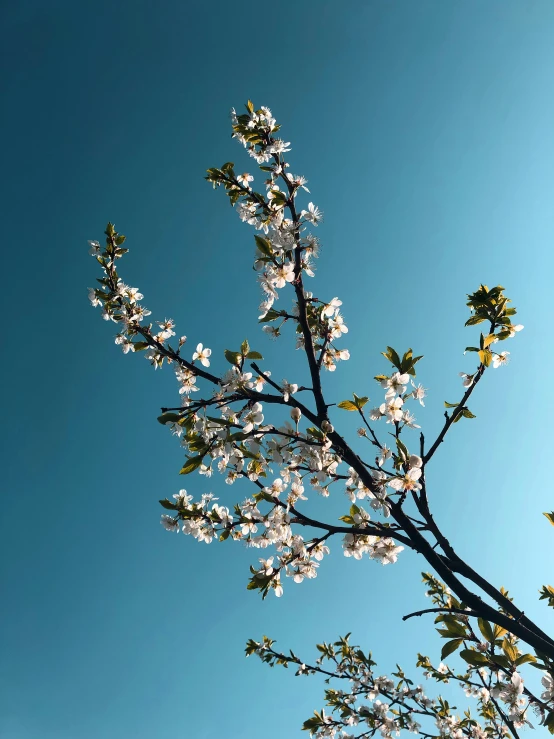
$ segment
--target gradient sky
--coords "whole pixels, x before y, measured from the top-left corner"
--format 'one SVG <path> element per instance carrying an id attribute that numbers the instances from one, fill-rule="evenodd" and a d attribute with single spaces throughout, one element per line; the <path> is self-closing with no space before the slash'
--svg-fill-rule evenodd
<path id="1" fill-rule="evenodd" d="M 113 343 L 114 329 L 89 307 L 86 291 L 98 275 L 85 240 L 100 238 L 109 218 L 127 235 L 130 252 L 122 268 L 126 282 L 139 286 L 155 318 L 176 318 L 179 332 L 212 347 L 215 370 L 223 370 L 222 352 L 248 337 L 277 378 L 300 376 L 300 357 L 286 338 L 272 345 L 256 325 L 258 290 L 251 268 L 254 237 L 203 179 L 206 168 L 229 161 L 253 166 L 230 136 L 228 109 L 251 100 L 272 107 L 291 146 L 292 170 L 308 177 L 312 198 L 326 213 L 319 233 L 324 247 L 313 289 L 323 297 L 341 296 L 350 332 L 344 342 L 353 358 L 325 381 L 330 396 L 339 401 L 353 391 L 380 399 L 372 375 L 387 369 L 379 353 L 387 344 L 425 354 L 418 375 L 430 393 L 419 418 L 431 439 L 442 422 L 443 401 L 460 398 L 460 371 L 474 369 L 473 357 L 461 355 L 479 331 L 465 328 L 465 295 L 481 282 L 504 284 L 526 328 L 511 344 L 511 365 L 486 375 L 471 405 L 478 419 L 457 424 L 429 472 L 430 496 L 439 520 L 464 555 L 498 585 L 503 584 L 544 628 L 554 628 L 554 620 L 538 599 L 537 588 L 552 580 L 554 533 L 540 512 L 554 509 L 551 479 L 551 308 L 554 228 L 554 4 L 549 0 L 474 0 L 284 1 L 263 7 L 229 2 L 5 0 L 1 10 L 3 72 L 3 272 L 4 358 L 3 501 L 0 528 L 2 591 L 0 690 L 0 736 L 10 739 L 280 738 L 299 735 L 300 722 L 322 705 L 322 683 L 270 668 L 241 655 L 245 640 L 267 634 L 311 659 L 314 643 L 352 630 L 354 640 L 373 652 L 384 672 L 398 662 L 413 672 L 418 649 L 438 660 L 440 645 L 429 620 L 400 621 L 403 614 L 426 606 L 419 575 L 425 563 L 406 552 L 394 568 L 342 558 L 338 541 L 316 580 L 287 587 L 280 601 L 247 592 L 248 564 L 256 555 L 231 542 L 207 546 L 161 530 L 158 500 L 179 490 L 182 452 L 155 419 L 161 406 L 175 404 L 176 386 L 171 370 L 155 374 L 141 357 L 124 356 Z M 347 503 L 339 493 L 318 505 L 333 521 Z M 209 486 L 229 504 L 238 493 L 213 478 Z M 200 491 L 200 481 L 187 479 L 189 491 Z M 345 430 L 351 419 L 336 417 Z"/>

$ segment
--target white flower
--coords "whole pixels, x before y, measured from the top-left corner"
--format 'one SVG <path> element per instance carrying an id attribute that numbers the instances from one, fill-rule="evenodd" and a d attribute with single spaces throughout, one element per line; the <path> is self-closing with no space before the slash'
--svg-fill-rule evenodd
<path id="1" fill-rule="evenodd" d="M 348 327 L 344 324 L 344 320 L 342 316 L 337 311 L 334 317 L 329 320 L 329 327 L 332 338 L 340 338 L 342 334 L 348 333 Z"/>
<path id="2" fill-rule="evenodd" d="M 93 256 L 97 256 L 100 252 L 100 243 L 97 241 L 93 240 L 89 240 L 88 243 L 90 248 L 89 250 L 89 254 Z"/>
<path id="3" fill-rule="evenodd" d="M 249 188 L 249 182 L 252 182 L 254 179 L 254 177 L 248 173 L 244 173 L 242 174 L 237 176 L 237 181 L 244 186 L 244 187 Z"/>
<path id="4" fill-rule="evenodd" d="M 509 359 L 508 359 L 510 352 L 504 351 L 498 354 L 495 354 L 492 361 L 493 368 L 497 368 L 508 363 Z"/>
<path id="5" fill-rule="evenodd" d="M 96 292 L 94 288 L 89 288 L 88 291 L 88 297 L 93 307 L 101 306 L 102 305 L 102 301 L 96 296 Z"/>
<path id="6" fill-rule="evenodd" d="M 196 376 L 188 370 L 179 368 L 176 372 L 176 376 L 178 381 L 182 383 L 182 384 L 179 390 L 179 394 L 190 394 L 191 392 L 195 392 L 199 390 L 195 383 Z"/>
<path id="7" fill-rule="evenodd" d="M 418 400 L 421 406 L 425 406 L 423 400 L 426 396 L 426 390 L 421 384 L 415 385 L 412 379 L 411 383 L 414 388 L 412 395 L 414 399 Z"/>
<path id="8" fill-rule="evenodd" d="M 380 449 L 380 454 L 377 460 L 378 466 L 381 467 L 392 455 L 392 451 L 385 445 Z"/>
<path id="9" fill-rule="evenodd" d="M 284 287 L 287 282 L 293 282 L 295 278 L 294 269 L 294 264 L 290 262 L 280 266 L 275 269 L 275 285 L 278 289 Z"/>
<path id="10" fill-rule="evenodd" d="M 133 313 L 131 317 L 130 316 L 130 321 L 134 321 L 139 322 L 143 320 L 147 316 L 151 315 L 151 311 L 141 306 L 135 304 L 133 307 Z"/>
<path id="11" fill-rule="evenodd" d="M 301 217 L 304 217 L 308 221 L 317 226 L 317 224 L 323 219 L 323 213 L 311 201 L 308 205 L 308 210 L 301 210 Z"/>
<path id="12" fill-rule="evenodd" d="M 291 417 L 296 424 L 298 424 L 302 415 L 301 411 L 299 408 L 293 407 L 295 408 L 292 408 L 290 413 Z"/>
<path id="13" fill-rule="evenodd" d="M 161 515 L 161 523 L 165 529 L 165 530 L 178 533 L 179 531 L 179 521 L 168 515 Z"/>
<path id="14" fill-rule="evenodd" d="M 398 372 L 396 372 L 389 378 L 381 382 L 381 386 L 387 389 L 386 398 L 392 397 L 396 394 L 401 395 L 405 392 L 406 386 L 411 379 L 407 373 L 402 374 Z"/>
<path id="15" fill-rule="evenodd" d="M 175 325 L 171 319 L 167 319 L 163 322 L 159 322 L 158 325 L 162 329 L 158 336 L 163 341 L 170 338 L 171 336 L 175 336 L 173 329 Z"/>
<path id="16" fill-rule="evenodd" d="M 290 142 L 286 142 L 281 139 L 276 139 L 273 144 L 267 147 L 267 151 L 270 153 L 277 153 L 275 154 L 284 153 L 290 151 Z"/>
<path id="17" fill-rule="evenodd" d="M 209 357 L 211 356 L 211 349 L 203 347 L 202 343 L 199 343 L 192 357 L 193 361 L 198 359 L 204 367 L 209 367 L 210 365 Z"/>
<path id="18" fill-rule="evenodd" d="M 255 402 L 249 411 L 245 414 L 244 419 L 245 424 L 243 428 L 243 433 L 249 433 L 253 430 L 254 426 L 258 426 L 263 422 L 264 418 L 262 413 L 263 407 L 259 402 Z"/>
<path id="19" fill-rule="evenodd" d="M 335 296 L 329 303 L 325 304 L 322 310 L 322 316 L 332 317 L 338 308 L 342 305 L 342 301 Z"/>
<path id="20" fill-rule="evenodd" d="M 411 468 L 421 468 L 423 463 L 422 458 L 417 455 L 410 455 L 408 462 L 408 466 Z"/>
<path id="21" fill-rule="evenodd" d="M 514 672 L 511 679 L 510 683 L 501 684 L 496 688 L 494 688 L 492 692 L 494 697 L 498 697 L 503 701 L 509 704 L 513 705 L 517 704 L 520 696 L 523 692 L 524 685 L 522 677 L 516 672 Z"/>
<path id="22" fill-rule="evenodd" d="M 121 334 L 118 334 L 115 339 L 115 344 L 121 346 L 124 353 L 125 354 L 129 353 L 129 351 L 134 352 L 134 344 L 125 336 Z"/>
<path id="23" fill-rule="evenodd" d="M 267 381 L 265 377 L 260 375 L 254 378 L 250 383 L 250 387 L 258 392 L 262 392 L 264 386 Z M 271 372 L 266 370 L 264 373 L 265 376 L 270 376 Z"/>
<path id="24" fill-rule="evenodd" d="M 142 300 L 144 296 L 139 292 L 138 288 L 129 287 L 126 291 L 127 296 L 130 303 L 133 304 L 138 301 Z"/>
<path id="25" fill-rule="evenodd" d="M 279 336 L 280 336 L 280 330 L 277 328 L 271 326 L 265 325 L 262 329 L 264 332 L 268 334 L 270 338 L 275 339 Z"/>
<path id="26" fill-rule="evenodd" d="M 387 415 L 387 423 L 400 422 L 402 419 L 403 414 L 401 409 L 404 402 L 401 397 L 397 397 L 383 404 L 379 407 L 380 415 Z"/>
<path id="27" fill-rule="evenodd" d="M 173 495 L 173 497 L 177 502 L 177 504 L 181 506 L 185 506 L 193 500 L 193 496 L 188 494 L 185 489 L 181 489 L 178 493 Z"/>
<path id="28" fill-rule="evenodd" d="M 289 383 L 285 378 L 282 384 L 282 388 L 283 398 L 285 402 L 288 402 L 290 396 L 298 391 L 298 385 Z"/>
<path id="29" fill-rule="evenodd" d="M 419 467 L 413 467 L 402 477 L 395 477 L 388 483 L 390 487 L 398 491 L 418 490 L 422 487 L 417 481 L 421 477 L 422 471 Z"/>
<path id="30" fill-rule="evenodd" d="M 272 485 L 264 488 L 264 492 L 265 492 L 274 497 L 278 497 L 286 488 L 285 484 L 281 478 L 276 478 L 272 484 Z"/>
<path id="31" fill-rule="evenodd" d="M 393 540 L 389 538 L 383 538 L 377 541 L 371 554 L 371 558 L 379 560 L 384 565 L 397 562 L 398 554 L 405 548 L 401 546 L 397 546 Z"/>
<path id="32" fill-rule="evenodd" d="M 271 557 L 266 560 L 259 558 L 261 566 L 260 570 L 256 574 L 257 577 L 267 577 L 271 576 L 274 570 L 272 565 L 275 558 Z"/>
<path id="33" fill-rule="evenodd" d="M 404 411 L 402 418 L 403 423 L 409 428 L 415 429 L 421 427 L 415 423 L 415 417 L 412 413 L 408 411 Z"/>
<path id="34" fill-rule="evenodd" d="M 252 520 L 251 514 L 247 513 L 243 515 L 246 520 L 240 522 L 242 536 L 246 536 L 251 533 L 257 533 L 257 528 L 256 524 L 254 520 Z"/>
<path id="35" fill-rule="evenodd" d="M 471 375 L 461 372 L 459 374 L 463 379 L 463 387 L 467 388 L 471 386 L 473 383 L 474 379 L 474 375 Z"/>
<path id="36" fill-rule="evenodd" d="M 554 697 L 554 680 L 550 674 L 547 674 L 542 677 L 541 682 L 545 690 L 542 694 L 541 697 L 542 700 L 547 702 L 551 701 Z"/>
<path id="37" fill-rule="evenodd" d="M 516 325 L 510 326 L 507 327 L 510 333 L 510 338 L 515 336 L 515 333 L 520 331 L 523 330 L 524 326 L 520 324 Z"/>
<path id="38" fill-rule="evenodd" d="M 286 177 L 292 185 L 296 187 L 300 187 L 309 193 L 310 192 L 306 186 L 307 180 L 303 176 L 299 175 L 293 175 L 287 172 Z"/>
<path id="39" fill-rule="evenodd" d="M 278 576 L 271 581 L 271 586 L 273 589 L 275 593 L 276 597 L 281 597 L 283 593 L 283 588 L 280 582 L 279 574 Z"/>

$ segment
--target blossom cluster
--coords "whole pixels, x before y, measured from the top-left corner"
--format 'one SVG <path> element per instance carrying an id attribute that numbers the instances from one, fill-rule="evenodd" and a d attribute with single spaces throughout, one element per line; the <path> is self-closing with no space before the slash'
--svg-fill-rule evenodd
<path id="1" fill-rule="evenodd" d="M 180 474 L 198 473 L 205 484 L 217 471 L 228 486 L 246 484 L 251 492 L 232 505 L 221 504 L 211 491 L 192 496 L 184 489 L 160 501 L 165 510 L 161 522 L 166 531 L 181 532 L 203 543 L 232 540 L 264 553 L 251 568 L 250 589 L 282 596 L 285 576 L 297 583 L 316 577 L 333 536 L 341 536 L 343 556 L 359 560 L 366 557 L 385 565 L 395 563 L 406 546 L 426 554 L 427 561 L 451 568 L 452 581 L 456 582 L 457 557 L 430 514 L 424 470 L 453 423 L 475 417 L 466 404 L 487 368 L 506 365 L 510 352 L 496 350 L 497 344 L 517 335 L 524 326 L 511 324 L 515 311 L 501 286 L 481 286 L 467 298 L 471 315 L 465 325 L 488 324 L 477 345 L 465 348 L 480 359 L 474 372 L 462 372 L 463 396 L 457 403 L 446 402 L 445 424 L 433 444 L 426 449 L 421 435 L 416 454 L 407 447 L 410 431 L 420 429 L 409 404 L 424 404 L 428 391 L 415 380 L 418 357 L 410 349 L 401 356 L 390 346 L 383 354 L 391 366 L 389 373 L 375 376 L 382 395 L 367 412 L 368 396 L 338 402 L 337 408 L 359 414 L 359 446 L 370 444 L 370 456 L 345 441 L 330 421 L 333 405 L 324 399 L 321 376 L 351 355 L 337 343 L 348 331 L 339 297 L 320 299 L 304 287 L 304 278 L 313 276 L 320 243 L 310 230 L 322 221 L 322 211 L 312 202 L 301 208 L 296 199 L 308 191 L 305 177 L 291 174 L 285 156 L 291 145 L 276 135 L 280 128 L 268 107 L 257 109 L 249 102 L 243 115 L 232 111 L 233 136 L 243 145 L 262 173 L 263 185 L 255 189 L 255 177 L 249 172 L 236 173 L 232 162 L 208 170 L 207 180 L 225 191 L 241 220 L 255 229 L 254 266 L 263 295 L 258 318 L 266 335 L 278 339 L 287 324 L 294 327 L 297 348 L 306 354 L 312 387 L 305 387 L 259 367 L 262 355 L 245 340 L 237 350 L 224 349 L 222 356 L 230 367 L 221 372 L 215 352 L 196 338 L 191 349 L 171 318 L 151 323 L 139 289 L 125 284 L 117 272 L 118 261 L 127 251 L 124 237 L 108 223 L 105 246 L 91 240 L 89 250 L 103 269 L 99 287 L 88 290 L 92 306 L 101 308 L 103 319 L 117 324 L 115 342 L 125 354 L 141 352 L 155 368 L 173 364 L 180 398 L 176 408 L 163 408 L 159 420 L 179 441 L 186 456 Z M 504 592 L 485 591 L 502 606 L 496 611 L 481 601 L 484 615 L 472 610 L 431 576 L 426 576 L 440 634 L 445 640 L 441 660 L 456 652 L 465 664 L 465 673 L 453 672 L 443 660 L 436 668 L 421 654 L 417 663 L 437 682 L 459 681 L 468 697 L 477 698 L 481 724 L 468 713 L 459 718 L 442 698 L 430 699 L 399 670 L 392 678 L 374 676 L 371 659 L 343 640 L 320 649 L 322 656 L 313 667 L 275 652 L 269 639 L 249 645 L 264 661 L 299 664 L 298 674 L 320 673 L 323 657 L 334 662 L 334 678 L 350 681 L 350 691 L 327 690 L 327 702 L 333 714 L 318 713 L 304 725 L 314 736 L 352 738 L 356 726 L 360 736 L 392 736 L 403 730 L 426 734 L 419 722 L 422 717 L 432 720 L 440 737 L 497 737 L 530 723 L 529 714 L 533 710 L 543 725 L 554 731 L 554 659 L 519 652 L 517 630 L 544 644 L 542 631 L 525 631 L 524 613 L 511 612 L 511 622 L 502 608 L 510 604 Z M 310 494 L 329 497 L 339 483 L 350 503 L 349 512 L 332 522 L 317 521 L 305 512 Z M 541 697 L 534 695 L 524 682 L 519 668 L 529 661 L 543 671 Z M 284 288 L 293 294 L 291 308 L 275 308 Z"/>
<path id="2" fill-rule="evenodd" d="M 321 221 L 321 210 L 311 202 L 304 208 L 297 207 L 297 195 L 307 190 L 305 177 L 291 174 L 285 156 L 291 145 L 276 136 L 279 126 L 268 107 L 257 109 L 249 102 L 243 115 L 232 112 L 233 135 L 257 163 L 264 178 L 263 193 L 254 190 L 254 176 L 248 172 L 236 175 L 233 162 L 208 170 L 207 179 L 216 187 L 223 187 L 242 220 L 255 228 L 256 251 L 254 264 L 264 295 L 259 318 L 265 332 L 276 338 L 287 321 L 296 325 L 297 346 L 308 354 L 314 387 L 308 389 L 288 380 L 276 381 L 269 370 L 261 370 L 255 362 L 264 358 L 244 340 L 238 351 L 225 350 L 224 355 L 232 367 L 221 374 L 212 374 L 212 350 L 201 341 L 186 353 L 187 336 L 178 338 L 174 321 L 167 318 L 154 324 L 145 322 L 152 313 L 142 304 L 143 296 L 139 289 L 123 283 L 115 264 L 126 253 L 125 238 L 108 223 L 105 248 L 95 241 L 89 244 L 104 273 L 99 287 L 88 291 L 92 305 L 102 307 L 103 318 L 119 325 L 115 341 L 125 353 L 142 352 L 155 368 L 174 363 L 181 407 L 165 410 L 159 418 L 179 439 L 187 455 L 181 474 L 196 472 L 207 479 L 217 470 L 229 486 L 242 479 L 254 485 L 257 491 L 229 509 L 215 504 L 212 492 L 195 499 L 177 493 L 176 503 L 162 502 L 174 515 L 164 514 L 162 524 L 170 531 L 180 530 L 203 542 L 231 538 L 257 549 L 274 548 L 271 567 L 263 560 L 259 569 L 252 568 L 251 588 L 282 594 L 281 573 L 298 581 L 315 576 L 329 538 L 340 533 L 344 556 L 360 559 L 365 555 L 386 565 L 396 562 L 406 540 L 399 525 L 390 522 L 396 506 L 401 506 L 407 495 L 420 493 L 424 484 L 424 457 L 410 452 L 401 438 L 402 431 L 420 428 L 407 405 L 410 400 L 424 404 L 426 389 L 414 382 L 416 364 L 421 358 L 408 350 L 402 357 L 390 346 L 383 355 L 392 364 L 392 373 L 375 377 L 385 393 L 384 400 L 364 416 L 365 397 L 339 403 L 338 407 L 359 412 L 365 426 L 359 431 L 375 448 L 374 461 L 363 462 L 349 450 L 330 422 L 317 384 L 322 370 L 334 371 L 338 362 L 349 359 L 349 352 L 335 344 L 348 330 L 341 312 L 343 303 L 337 296 L 323 301 L 304 289 L 303 276 L 313 276 L 313 258 L 318 255 L 319 242 L 308 229 Z M 489 363 L 501 363 L 489 346 L 515 334 L 520 327 L 511 325 L 510 316 L 514 313 L 501 289 L 482 286 L 467 302 L 473 312 L 468 324 L 490 320 L 490 335 L 481 337 L 479 352 L 481 363 L 467 388 L 471 389 Z M 339 518 L 344 525 L 315 522 L 300 510 L 310 488 L 326 498 L 338 481 L 344 481 L 351 506 L 348 514 Z M 382 419 L 392 427 L 396 450 L 380 442 L 372 425 Z M 273 308 L 281 288 L 292 287 L 294 295 L 291 311 Z M 274 409 L 284 405 L 291 421 L 268 423 L 267 403 Z M 313 412 L 297 398 L 303 393 L 313 393 L 319 411 Z M 455 406 L 451 419 L 474 416 L 465 406 Z M 303 529 L 309 526 L 319 529 L 315 536 L 304 536 Z M 211 396 L 202 392 L 202 383 L 211 384 Z M 372 513 L 361 505 L 365 498 Z"/>
<path id="3" fill-rule="evenodd" d="M 357 646 L 351 645 L 347 636 L 333 643 L 318 644 L 319 657 L 314 664 L 305 664 L 295 653 L 283 654 L 274 648 L 275 641 L 265 637 L 261 641 L 249 640 L 246 647 L 247 656 L 255 654 L 268 665 L 297 666 L 296 676 L 322 674 L 340 686 L 325 689 L 326 706 L 331 709 L 329 714 L 324 709 L 314 712 L 313 716 L 304 722 L 303 728 L 317 739 L 354 739 L 378 734 L 385 739 L 397 736 L 404 731 L 425 736 L 451 737 L 455 739 L 484 739 L 491 736 L 491 729 L 497 729 L 499 724 L 497 712 L 484 694 L 480 697 L 480 707 L 491 706 L 488 717 L 481 723 L 468 712 L 463 716 L 457 715 L 445 699 L 440 696 L 433 698 L 429 697 L 421 684 L 417 686 L 399 666 L 391 676 L 376 674 L 371 654 L 366 654 Z"/>
<path id="4" fill-rule="evenodd" d="M 532 726 L 530 712 L 553 732 L 554 682 L 552 670 L 538 663 L 533 656 L 519 652 L 517 638 L 474 614 L 457 600 L 442 582 L 429 573 L 424 573 L 423 579 L 433 604 L 439 634 L 446 640 L 442 651 L 443 659 L 464 647 L 459 653 L 464 668 L 457 671 L 442 661 L 435 667 L 427 656 L 418 655 L 417 667 L 423 668 L 423 677 L 441 686 L 455 680 L 467 698 L 476 699 L 478 720 L 469 708 L 460 716 L 444 697 L 430 698 L 422 686 L 414 683 L 399 666 L 391 676 L 379 675 L 375 672 L 376 663 L 358 647 L 350 644 L 349 635 L 333 643 L 318 644 L 319 658 L 312 664 L 307 664 L 291 650 L 287 655 L 276 650 L 274 640 L 264 637 L 261 641 L 249 640 L 246 647 L 247 656 L 255 654 L 268 665 L 297 666 L 296 676 L 320 674 L 326 677 L 326 682 L 342 685 L 325 689 L 326 706 L 332 711 L 319 710 L 304 723 L 304 729 L 317 739 L 355 739 L 378 734 L 387 739 L 405 731 L 427 737 L 487 739 L 493 737 L 518 736 L 517 730 L 525 726 Z M 520 668 L 529 661 L 545 670 L 541 682 L 543 690 L 539 698 L 526 686 Z"/>

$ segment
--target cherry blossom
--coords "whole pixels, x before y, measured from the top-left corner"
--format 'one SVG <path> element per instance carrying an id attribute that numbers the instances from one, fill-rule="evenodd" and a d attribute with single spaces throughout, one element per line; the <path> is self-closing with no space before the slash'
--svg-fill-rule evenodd
<path id="1" fill-rule="evenodd" d="M 275 382 L 272 373 L 256 364 L 264 358 L 249 342 L 211 350 L 199 342 L 190 362 L 184 352 L 185 335 L 175 345 L 176 322 L 166 318 L 148 325 L 143 293 L 123 282 L 116 265 L 126 253 L 125 238 L 108 223 L 105 247 L 92 240 L 89 248 L 103 272 L 99 287 L 89 289 L 89 300 L 116 329 L 115 342 L 125 354 L 142 355 L 157 369 L 171 364 L 178 383 L 178 407 L 162 409 L 159 420 L 177 440 L 183 453 L 181 475 L 196 475 L 200 488 L 189 495 L 184 489 L 161 500 L 163 528 L 207 544 L 230 541 L 265 553 L 251 569 L 248 589 L 281 597 L 286 583 L 300 583 L 315 578 L 330 552 L 329 541 L 340 541 L 344 557 L 392 565 L 409 548 L 444 577 L 446 585 L 426 573 L 425 577 L 440 635 L 450 640 L 443 661 L 450 653 L 463 661 L 464 673 L 456 673 L 441 660 L 437 668 L 420 654 L 417 663 L 436 682 L 460 681 L 468 698 L 478 701 L 483 724 L 456 714 L 439 699 L 430 699 L 400 672 L 391 677 L 373 675 L 371 659 L 362 659 L 341 642 L 341 658 L 334 659 L 338 681 L 347 677 L 352 690 L 327 694 L 332 713 L 319 712 L 308 728 L 314 736 L 349 738 L 358 726 L 387 738 L 404 730 L 448 737 L 485 737 L 527 724 L 530 706 L 543 724 L 554 709 L 553 674 L 554 646 L 502 590 L 497 590 L 458 556 L 431 513 L 428 466 L 455 423 L 474 423 L 467 402 L 488 368 L 507 364 L 509 351 L 495 352 L 490 348 L 515 336 L 524 326 L 510 323 L 515 312 L 502 287 L 481 286 L 468 296 L 469 326 L 484 324 L 486 328 L 466 353 L 479 359 L 463 373 L 463 399 L 448 403 L 436 439 L 419 435 L 413 405 L 423 406 L 427 390 L 415 381 L 418 356 L 385 348 L 386 370 L 375 377 L 382 401 L 370 407 L 368 387 L 361 387 L 345 401 L 330 394 L 339 362 L 351 359 L 342 341 L 348 332 L 341 299 L 306 288 L 313 278 L 320 245 L 309 229 L 322 221 L 322 212 L 311 202 L 302 209 L 306 178 L 288 174 L 290 143 L 276 136 L 279 127 L 270 109 L 247 104 L 245 113 L 231 112 L 233 136 L 262 170 L 261 192 L 253 192 L 251 173 L 236 174 L 232 163 L 208 169 L 207 181 L 227 194 L 240 220 L 252 228 L 255 245 L 253 264 L 263 298 L 258 313 L 263 337 L 289 339 L 306 361 L 303 370 L 293 367 L 297 382 Z M 534 695 L 519 673 L 519 666 L 544 656 L 541 698 Z M 327 499 L 339 492 L 345 508 L 338 520 L 313 507 L 314 492 Z M 343 418 L 352 412 L 359 433 L 350 441 Z M 323 655 L 315 666 L 292 659 L 303 675 L 315 673 Z M 272 654 L 270 641 L 253 646 L 253 653 Z M 526 645 L 538 656 L 520 654 L 517 644 Z M 425 719 L 434 724 L 433 733 L 421 727 Z M 209 485 L 223 500 L 205 491 Z"/>

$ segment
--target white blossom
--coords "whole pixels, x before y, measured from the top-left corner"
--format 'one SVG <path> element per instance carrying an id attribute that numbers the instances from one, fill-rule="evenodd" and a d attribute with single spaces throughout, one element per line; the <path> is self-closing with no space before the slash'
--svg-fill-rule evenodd
<path id="1" fill-rule="evenodd" d="M 202 343 L 199 343 L 196 348 L 196 350 L 193 354 L 193 361 L 196 360 L 200 361 L 203 366 L 207 367 L 211 366 L 210 365 L 209 357 L 211 356 L 211 349 L 207 348 L 204 348 Z"/>

